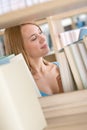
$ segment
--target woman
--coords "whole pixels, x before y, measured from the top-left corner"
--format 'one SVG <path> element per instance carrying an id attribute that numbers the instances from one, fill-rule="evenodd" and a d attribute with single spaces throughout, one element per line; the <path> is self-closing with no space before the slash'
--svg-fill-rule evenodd
<path id="1" fill-rule="evenodd" d="M 9 54 L 15 53 L 14 54 L 22 53 L 31 72 L 38 87 L 40 91 L 42 96 L 50 95 L 59 93 L 63 92 L 61 80 L 58 66 L 43 59 L 43 56 L 47 55 L 48 51 L 49 53 L 49 48 L 46 41 L 46 38 L 41 29 L 38 25 L 31 23 L 28 23 L 24 24 L 9 28 L 5 30 L 4 41 L 5 39 L 5 48 L 7 56 Z"/>

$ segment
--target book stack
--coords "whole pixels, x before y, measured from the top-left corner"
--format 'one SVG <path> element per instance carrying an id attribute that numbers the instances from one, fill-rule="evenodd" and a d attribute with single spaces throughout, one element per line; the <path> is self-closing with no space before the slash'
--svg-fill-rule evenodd
<path id="1" fill-rule="evenodd" d="M 6 56 L 1 57 L 0 62 L 1 63 L 0 68 L 0 129 L 3 130 L 43 130 L 46 126 L 47 125 L 46 122 L 44 115 L 39 102 L 38 97 L 40 97 L 40 94 L 35 82 L 21 53 L 15 56 L 13 53 L 12 55 L 8 56 L 4 57 Z"/>
<path id="2" fill-rule="evenodd" d="M 61 34 L 59 35 L 61 36 L 62 48 L 61 50 L 58 50 L 57 55 L 57 60 L 59 61 L 60 65 L 60 70 L 61 78 L 63 86 L 64 92 L 68 92 L 72 91 L 77 90 L 87 89 L 87 35 L 86 37 L 87 33 L 87 28 L 86 27 L 79 29 L 80 30 L 77 30 L 77 29 L 73 31 L 74 30 L 70 31 L 64 32 Z M 75 35 L 77 31 L 80 31 L 79 32 L 78 38 L 76 38 L 77 36 Z M 66 40 L 62 37 L 63 36 L 65 36 Z M 68 39 L 67 37 L 68 35 Z"/>

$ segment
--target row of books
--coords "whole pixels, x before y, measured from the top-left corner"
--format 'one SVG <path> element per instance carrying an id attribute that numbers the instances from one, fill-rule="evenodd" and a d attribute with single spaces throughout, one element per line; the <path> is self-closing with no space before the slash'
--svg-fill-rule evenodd
<path id="1" fill-rule="evenodd" d="M 87 27 L 85 26 L 86 27 L 82 27 L 78 29 L 74 29 L 69 31 L 67 31 L 60 33 L 60 39 L 62 46 L 63 47 L 64 47 L 70 44 L 79 40 L 82 40 L 84 35 L 87 35 Z"/>
<path id="2" fill-rule="evenodd" d="M 4 37 L 0 36 L 0 56 L 6 55 L 5 54 L 4 45 L 3 38 Z"/>
<path id="3" fill-rule="evenodd" d="M 68 92 L 76 90 L 87 89 L 87 37 L 86 34 L 83 38 L 83 40 L 81 40 L 71 43 L 68 45 L 63 46 L 63 47 L 59 52 L 58 50 L 57 57 L 58 62 L 59 60 L 60 66 L 60 72 L 63 86 L 64 92 Z"/>
<path id="4" fill-rule="evenodd" d="M 44 2 L 48 1 L 46 0 L 0 0 L 0 14 L 3 14 L 11 11 L 16 10 L 30 6 Z"/>
<path id="5" fill-rule="evenodd" d="M 12 55 L 6 56 L 2 56 L 0 59 L 0 130 L 43 130 L 47 125 L 43 112 L 40 105 L 38 97 L 40 97 L 41 96 L 34 80 L 30 71 L 29 70 L 27 65 L 21 53 L 15 56 L 13 53 Z"/>

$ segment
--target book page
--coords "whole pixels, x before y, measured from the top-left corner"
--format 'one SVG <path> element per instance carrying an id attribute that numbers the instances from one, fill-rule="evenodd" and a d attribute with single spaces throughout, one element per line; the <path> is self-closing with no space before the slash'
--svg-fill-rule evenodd
<path id="1" fill-rule="evenodd" d="M 35 89 L 33 86 L 32 80 L 31 80 L 29 72 L 28 72 L 26 67 L 22 59 L 18 61 L 15 60 L 15 62 L 11 62 L 8 64 L 0 66 L 0 79 L 4 79 L 0 81 L 0 88 L 3 87 L 8 89 L 9 93 L 10 99 L 14 105 L 14 108 L 18 115 L 17 120 L 19 117 L 19 120 L 22 126 L 23 130 L 43 130 L 43 128 L 45 128 L 47 124 L 42 110 L 38 99 L 37 96 Z M 10 129 L 12 124 L 11 123 L 8 125 L 8 129 L 2 129 L 5 130 L 13 130 L 11 129 Z M 11 121 L 14 116 L 10 117 L 8 116 L 7 118 Z M 6 111 L 7 115 L 9 115 L 8 110 Z M 11 105 L 8 104 L 11 110 L 12 108 L 11 109 Z M 3 117 L 0 117 L 1 118 L 0 120 L 2 120 Z M 16 124 L 12 127 L 14 128 L 14 127 Z M 6 99 L 5 97 L 4 101 Z M 18 129 L 13 129 L 16 130 Z M 16 56 L 15 57 L 16 59 Z M 3 124 L 4 126 L 4 123 Z"/>

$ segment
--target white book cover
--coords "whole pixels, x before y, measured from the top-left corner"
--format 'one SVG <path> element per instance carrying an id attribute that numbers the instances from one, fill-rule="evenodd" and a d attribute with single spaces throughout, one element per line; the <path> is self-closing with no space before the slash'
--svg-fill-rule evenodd
<path id="1" fill-rule="evenodd" d="M 84 44 L 86 48 L 87 51 L 87 35 L 83 37 Z"/>
<path id="2" fill-rule="evenodd" d="M 60 40 L 62 44 L 62 48 L 64 48 L 66 46 L 71 44 L 80 40 L 82 40 L 84 35 L 87 35 L 87 27 L 82 27 L 78 29 L 72 29 L 74 30 L 67 31 L 60 33 Z"/>
<path id="3" fill-rule="evenodd" d="M 16 59 L 16 62 L 19 62 L 21 59 L 24 64 L 29 75 L 29 77 L 32 81 L 32 85 L 36 91 L 37 97 L 41 97 L 40 91 L 39 90 L 36 84 L 36 82 L 35 82 L 33 77 L 30 71 L 29 70 L 28 66 L 27 66 L 22 54 L 21 53 L 17 55 L 13 58 L 10 58 L 10 62 L 15 62 Z"/>
<path id="4" fill-rule="evenodd" d="M 87 51 L 85 46 L 84 43 L 79 43 L 77 44 L 82 57 L 83 62 L 86 68 L 87 71 Z"/>
<path id="5" fill-rule="evenodd" d="M 72 54 L 70 47 L 71 46 L 66 46 L 64 49 L 66 55 L 71 69 L 74 79 L 76 83 L 78 91 L 79 90 L 84 89 L 84 88 L 81 78 L 77 69 L 77 66 L 76 65 L 73 57 Z"/>
<path id="6" fill-rule="evenodd" d="M 0 57 L 0 65 L 6 64 L 10 62 L 10 59 L 14 57 L 16 55 L 12 54 L 11 55 L 5 56 L 5 55 Z"/>
<path id="7" fill-rule="evenodd" d="M 60 68 L 59 66 L 60 70 L 61 80 L 62 80 L 63 88 L 64 92 L 70 92 L 75 90 L 76 88 L 76 86 L 71 72 L 68 61 L 64 52 L 65 51 L 62 51 L 57 53 L 57 57 L 59 62 Z"/>
<path id="8" fill-rule="evenodd" d="M 46 121 L 42 110 L 38 99 L 37 96 L 36 92 L 33 86 L 33 83 L 30 77 L 30 75 L 27 69 L 27 67 L 23 60 L 23 57 L 18 60 L 16 60 L 16 55 L 15 58 L 15 62 L 11 62 L 8 64 L 7 64 L 0 66 L 0 107 L 0 129 L 2 130 L 3 127 L 3 130 L 42 130 L 47 126 Z M 22 56 L 20 53 L 18 56 Z"/>
<path id="9" fill-rule="evenodd" d="M 77 43 L 75 44 L 71 44 L 70 47 L 71 52 L 76 66 L 77 67 L 77 71 L 78 71 L 82 81 L 84 88 L 87 88 L 87 71 L 85 66 L 80 52 L 77 44 L 79 44 Z"/>

